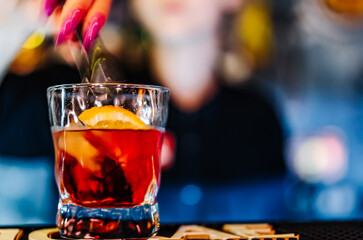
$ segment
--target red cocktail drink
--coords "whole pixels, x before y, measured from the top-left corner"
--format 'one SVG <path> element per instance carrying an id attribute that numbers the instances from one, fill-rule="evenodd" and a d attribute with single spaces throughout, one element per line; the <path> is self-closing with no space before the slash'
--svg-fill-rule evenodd
<path id="1" fill-rule="evenodd" d="M 147 238 L 154 236 L 159 229 L 160 223 L 158 205 L 156 198 L 160 182 L 160 158 L 162 143 L 167 116 L 168 90 L 161 87 L 130 84 L 119 84 L 103 83 L 101 84 L 80 84 L 55 86 L 48 89 L 48 99 L 53 139 L 55 151 L 55 175 L 60 194 L 57 215 L 57 223 L 61 237 L 70 238 L 96 238 L 100 239 Z"/>
<path id="2" fill-rule="evenodd" d="M 53 132 L 53 140 L 55 144 L 56 154 L 56 179 L 59 184 L 61 193 L 68 193 L 69 198 L 72 202 L 85 207 L 105 208 L 110 207 L 133 207 L 148 201 L 149 194 L 155 194 L 154 189 L 159 187 L 160 171 L 160 154 L 163 132 L 155 129 L 142 130 L 124 129 L 89 129 L 87 130 L 64 130 Z"/>

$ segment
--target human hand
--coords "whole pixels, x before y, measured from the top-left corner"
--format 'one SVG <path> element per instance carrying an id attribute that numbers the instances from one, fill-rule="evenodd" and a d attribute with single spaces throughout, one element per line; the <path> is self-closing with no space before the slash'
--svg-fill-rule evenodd
<path id="1" fill-rule="evenodd" d="M 84 47 L 89 50 L 97 37 L 99 32 L 105 23 L 109 13 L 112 2 L 112 0 L 65 0 L 63 7 L 60 0 L 45 0 L 44 5 L 44 10 L 47 15 L 55 18 L 58 26 L 58 35 L 56 41 L 56 46 L 63 43 L 74 36 L 74 31 L 78 25 L 82 24 L 83 42 Z"/>

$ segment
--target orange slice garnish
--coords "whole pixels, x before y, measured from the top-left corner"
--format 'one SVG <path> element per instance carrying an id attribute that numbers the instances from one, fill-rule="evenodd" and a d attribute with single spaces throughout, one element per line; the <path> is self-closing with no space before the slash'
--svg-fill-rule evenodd
<path id="1" fill-rule="evenodd" d="M 143 121 L 132 112 L 121 107 L 113 106 L 109 106 L 95 107 L 88 109 L 81 113 L 78 117 L 87 127 L 99 129 L 144 129 L 148 127 Z"/>

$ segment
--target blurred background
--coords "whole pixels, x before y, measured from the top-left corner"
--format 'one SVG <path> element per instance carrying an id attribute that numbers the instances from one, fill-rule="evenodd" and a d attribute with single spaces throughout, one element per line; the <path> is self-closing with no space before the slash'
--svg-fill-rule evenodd
<path id="1" fill-rule="evenodd" d="M 164 169 L 158 198 L 162 222 L 272 221 L 284 220 L 297 221 L 359 219 L 363 216 L 363 0 L 256 0 L 232 1 L 215 16 L 209 15 L 217 1 L 168 1 L 149 1 L 147 11 L 139 6 L 141 1 L 115 1 L 110 17 L 100 36 L 110 52 L 119 59 L 120 70 L 129 82 L 159 84 L 171 88 L 172 99 L 162 158 Z M 49 127 L 45 88 L 56 84 L 81 82 L 67 44 L 55 49 L 50 19 L 41 18 L 39 12 L 41 1 L 0 1 L 0 141 L 0 225 L 54 224 L 58 197 L 53 174 L 53 149 Z M 162 19 L 157 3 L 169 2 Z"/>

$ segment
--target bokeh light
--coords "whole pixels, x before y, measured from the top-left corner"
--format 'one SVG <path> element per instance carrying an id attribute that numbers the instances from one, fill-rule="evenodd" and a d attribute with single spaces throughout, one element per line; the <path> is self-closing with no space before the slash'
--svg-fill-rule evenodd
<path id="1" fill-rule="evenodd" d="M 202 197 L 202 192 L 201 188 L 197 185 L 193 184 L 189 184 L 185 186 L 184 186 L 180 192 L 180 198 L 182 203 L 186 205 L 194 205 L 198 204 Z"/>
<path id="2" fill-rule="evenodd" d="M 291 166 L 293 173 L 302 180 L 311 183 L 320 183 L 318 182 L 329 184 L 337 182 L 345 177 L 348 165 L 348 155 L 345 142 L 340 130 L 334 127 L 330 127 L 324 129 L 316 134 L 305 137 L 295 138 L 291 146 Z"/>

